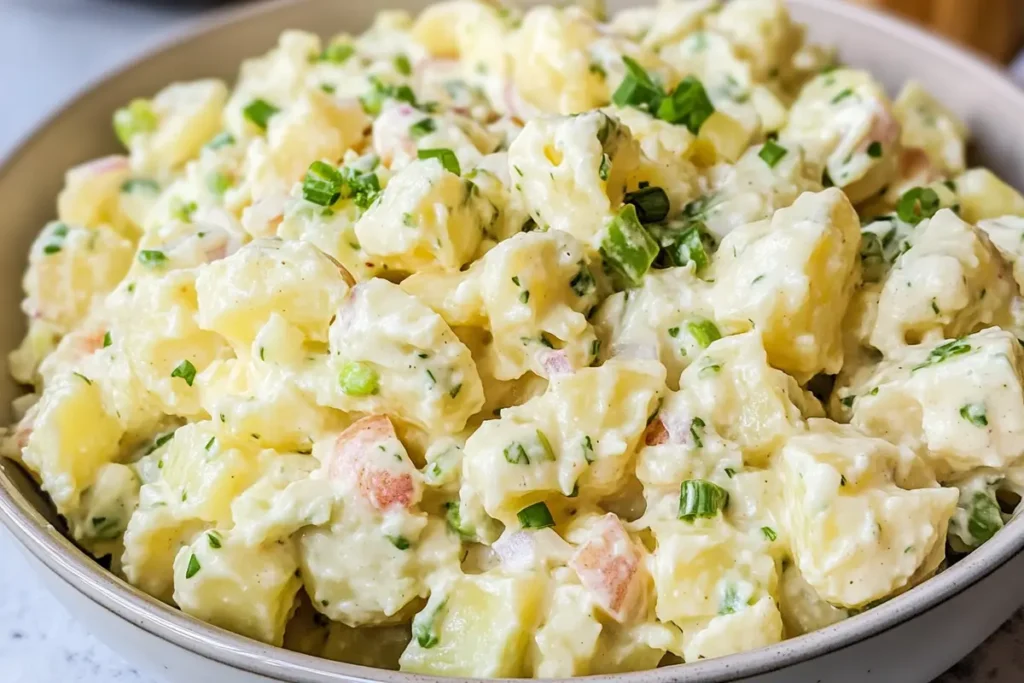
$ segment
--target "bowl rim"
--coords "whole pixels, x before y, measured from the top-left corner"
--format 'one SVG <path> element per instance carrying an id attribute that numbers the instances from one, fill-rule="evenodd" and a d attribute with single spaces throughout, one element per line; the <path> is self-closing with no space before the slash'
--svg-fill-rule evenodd
<path id="1" fill-rule="evenodd" d="M 102 568 L 48 522 L 13 483 L 6 468 L 13 466 L 0 458 L 0 521 L 22 547 L 62 581 L 93 603 L 161 640 L 222 665 L 272 679 L 320 683 L 327 681 L 378 681 L 388 683 L 417 683 L 438 678 L 342 663 L 268 645 L 205 623 L 144 593 Z M 718 683 L 773 672 L 842 650 L 879 635 L 936 608 L 969 589 L 1007 563 L 1024 548 L 1024 515 L 1016 515 L 995 537 L 945 571 L 877 607 L 827 627 L 770 646 L 714 659 L 632 673 L 584 677 L 590 682 L 653 683 L 684 680 Z M 253 6 L 212 10 L 166 33 L 149 48 L 84 83 L 31 130 L 17 138 L 0 161 L 0 184 L 13 172 L 19 161 L 56 122 L 75 113 L 99 88 L 192 40 L 311 0 L 274 0 Z M 1024 94 L 991 59 L 969 52 L 892 15 L 856 5 L 822 0 L 786 0 L 787 4 L 849 20 L 923 52 L 940 53 L 970 77 L 985 82 L 987 87 L 1024 113 Z M 479 680 L 449 677 L 453 681 Z"/>

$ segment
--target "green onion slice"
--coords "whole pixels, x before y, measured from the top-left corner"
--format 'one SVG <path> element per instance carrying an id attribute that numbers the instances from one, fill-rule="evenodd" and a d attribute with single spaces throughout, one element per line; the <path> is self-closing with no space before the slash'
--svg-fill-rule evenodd
<path id="1" fill-rule="evenodd" d="M 542 529 L 554 526 L 554 520 L 546 504 L 542 502 L 538 502 L 527 507 L 521 510 L 517 513 L 517 517 L 523 529 Z"/>
<path id="2" fill-rule="evenodd" d="M 705 480 L 695 479 L 683 481 L 680 488 L 680 499 L 678 516 L 680 520 L 691 522 L 697 518 L 713 518 L 726 507 L 729 497 L 729 493 L 717 485 Z"/>

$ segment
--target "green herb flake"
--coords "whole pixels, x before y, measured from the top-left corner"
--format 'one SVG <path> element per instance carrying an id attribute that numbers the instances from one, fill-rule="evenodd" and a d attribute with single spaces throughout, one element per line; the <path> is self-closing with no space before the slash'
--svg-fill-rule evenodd
<path id="1" fill-rule="evenodd" d="M 706 348 L 715 341 L 721 339 L 721 333 L 715 324 L 709 320 L 701 318 L 691 321 L 686 324 L 687 330 L 691 336 L 701 348 Z"/>
<path id="2" fill-rule="evenodd" d="M 910 370 L 913 372 L 945 361 L 952 357 L 967 353 L 971 350 L 971 346 L 961 339 L 957 339 L 942 344 L 932 349 L 929 353 L 924 362 L 915 366 Z"/>
<path id="3" fill-rule="evenodd" d="M 850 97 L 854 94 L 853 89 L 847 88 L 840 92 L 831 100 L 831 104 L 837 104 Z"/>
<path id="4" fill-rule="evenodd" d="M 958 410 L 961 417 L 977 427 L 986 427 L 988 423 L 986 408 L 983 403 L 972 403 L 964 405 Z"/>
<path id="5" fill-rule="evenodd" d="M 168 259 L 164 252 L 157 250 L 140 250 L 136 259 L 145 266 L 154 267 L 164 264 Z"/>
<path id="6" fill-rule="evenodd" d="M 876 159 L 881 157 L 883 153 L 883 149 L 881 143 L 878 141 L 874 141 L 870 143 L 866 150 L 869 157 Z"/>
<path id="7" fill-rule="evenodd" d="M 222 549 L 222 541 L 218 533 L 213 531 L 207 533 L 207 538 L 209 546 L 213 549 Z"/>
<path id="8" fill-rule="evenodd" d="M 436 131 L 436 125 L 433 119 L 427 117 L 410 125 L 409 130 L 412 137 L 418 139 Z"/>
<path id="9" fill-rule="evenodd" d="M 419 150 L 417 154 L 418 158 L 422 160 L 437 159 L 441 164 L 445 170 L 457 176 L 461 176 L 461 168 L 458 158 L 452 150 L 443 148 L 429 149 Z"/>
<path id="10" fill-rule="evenodd" d="M 180 378 L 184 380 L 188 386 L 192 386 L 196 375 L 196 369 L 191 362 L 187 360 L 183 360 L 179 364 L 171 373 L 171 378 Z"/>
<path id="11" fill-rule="evenodd" d="M 410 541 L 403 536 L 392 536 L 390 535 L 386 537 L 397 549 L 402 551 L 407 550 L 410 546 Z"/>
<path id="12" fill-rule="evenodd" d="M 530 461 L 525 449 L 521 443 L 513 442 L 503 450 L 503 454 L 506 461 L 511 464 L 524 464 L 529 465 Z"/>
<path id="13" fill-rule="evenodd" d="M 201 566 L 199 561 L 194 552 L 190 557 L 187 567 L 185 577 L 187 579 L 191 579 L 201 570 Z"/>
<path id="14" fill-rule="evenodd" d="M 774 529 L 769 526 L 761 526 L 761 531 L 766 540 L 773 542 L 777 539 L 777 534 Z"/>
<path id="15" fill-rule="evenodd" d="M 399 54 L 394 59 L 394 65 L 396 70 L 403 76 L 408 76 L 412 74 L 412 67 L 409 58 L 403 54 Z"/>
<path id="16" fill-rule="evenodd" d="M 279 108 L 263 99 L 257 98 L 248 104 L 242 111 L 243 117 L 261 130 L 266 131 L 270 118 L 279 112 Z"/>
<path id="17" fill-rule="evenodd" d="M 786 148 L 771 140 L 767 140 L 757 155 L 771 168 L 774 168 L 782 158 L 784 158 L 788 152 Z"/>

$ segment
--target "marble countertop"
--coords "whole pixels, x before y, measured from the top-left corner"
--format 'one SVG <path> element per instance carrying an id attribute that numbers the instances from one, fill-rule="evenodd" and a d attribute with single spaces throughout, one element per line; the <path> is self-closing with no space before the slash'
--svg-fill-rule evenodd
<path id="1" fill-rule="evenodd" d="M 5 103 L 0 109 L 0 157 L 45 114 L 91 78 L 138 52 L 159 34 L 174 29 L 189 18 L 190 10 L 172 2 L 165 6 L 95 0 L 0 0 L 0 83 L 4 83 Z M 145 672 L 137 671 L 90 635 L 88 625 L 76 622 L 34 578 L 10 536 L 0 529 L 0 669 L 5 683 L 163 683 Z M 1019 683 L 1024 677 L 1024 610 L 963 661 L 935 683 Z M 1020 72 L 1024 79 L 1024 61 Z"/>

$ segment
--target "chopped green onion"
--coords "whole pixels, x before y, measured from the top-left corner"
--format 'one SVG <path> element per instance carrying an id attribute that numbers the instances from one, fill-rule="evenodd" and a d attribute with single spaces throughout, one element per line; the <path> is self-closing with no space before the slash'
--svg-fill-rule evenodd
<path id="1" fill-rule="evenodd" d="M 198 208 L 196 202 L 192 201 L 184 202 L 179 199 L 175 199 L 171 211 L 172 216 L 176 219 L 184 223 L 191 223 L 194 214 Z"/>
<path id="2" fill-rule="evenodd" d="M 505 448 L 503 452 L 505 460 L 511 464 L 530 464 L 529 458 L 523 445 L 517 442 L 514 442 Z"/>
<path id="3" fill-rule="evenodd" d="M 643 68 L 636 61 L 629 57 L 623 55 L 622 59 L 626 69 L 626 74 L 623 80 L 612 95 L 612 101 L 616 106 L 623 107 L 631 106 L 647 110 L 652 113 L 656 112 L 664 96 L 661 87 L 655 83 Z"/>
<path id="4" fill-rule="evenodd" d="M 993 495 L 986 491 L 976 491 L 971 502 L 968 523 L 968 531 L 978 545 L 988 540 L 1004 525 L 999 506 Z"/>
<path id="5" fill-rule="evenodd" d="M 439 618 L 447 602 L 447 597 L 434 609 L 430 610 L 429 602 L 427 608 L 420 612 L 413 618 L 412 625 L 412 636 L 420 647 L 425 649 L 429 649 L 435 646 L 439 643 L 438 624 Z"/>
<path id="6" fill-rule="evenodd" d="M 728 492 L 710 481 L 696 479 L 683 481 L 680 488 L 680 497 L 678 518 L 684 521 L 691 522 L 698 518 L 713 518 L 727 505 L 729 498 Z"/>
<path id="7" fill-rule="evenodd" d="M 412 137 L 418 139 L 436 131 L 436 125 L 433 119 L 429 118 L 425 118 L 411 125 L 409 129 Z"/>
<path id="8" fill-rule="evenodd" d="M 635 206 L 639 221 L 644 224 L 658 222 L 664 220 L 668 214 L 670 205 L 666 192 L 661 187 L 646 187 L 633 192 L 625 193 L 624 203 Z"/>
<path id="9" fill-rule="evenodd" d="M 328 62 L 339 65 L 344 63 L 355 53 L 355 49 L 351 44 L 341 41 L 335 41 L 328 45 L 319 56 L 319 60 Z"/>
<path id="10" fill-rule="evenodd" d="M 269 119 L 281 110 L 272 104 L 262 99 L 257 98 L 251 102 L 243 109 L 242 113 L 245 118 L 262 130 L 266 130 L 268 125 Z"/>
<path id="11" fill-rule="evenodd" d="M 403 536 L 392 536 L 388 535 L 387 538 L 397 549 L 402 551 L 407 550 L 410 546 L 410 542 Z"/>
<path id="12" fill-rule="evenodd" d="M 461 383 L 455 385 L 449 390 L 449 394 L 450 398 L 455 399 L 461 391 L 462 385 Z"/>
<path id="13" fill-rule="evenodd" d="M 764 526 L 760 529 L 763 535 L 768 541 L 774 542 L 777 538 L 777 533 L 770 526 Z"/>
<path id="14" fill-rule="evenodd" d="M 529 290 L 523 290 L 519 295 L 519 301 L 524 304 L 528 303 L 530 296 Z"/>
<path id="15" fill-rule="evenodd" d="M 923 363 L 913 367 L 911 371 L 913 372 L 944 361 L 952 357 L 966 353 L 971 350 L 971 346 L 961 339 L 957 339 L 940 345 L 931 350 Z"/>
<path id="16" fill-rule="evenodd" d="M 692 75 L 687 77 L 676 86 L 672 93 L 661 101 L 657 109 L 657 117 L 670 123 L 685 125 L 690 132 L 696 135 L 706 120 L 716 111 L 709 98 L 701 81 Z"/>
<path id="17" fill-rule="evenodd" d="M 210 547 L 214 549 L 218 549 L 222 548 L 222 542 L 219 535 L 214 531 L 207 533 L 207 537 L 208 541 Z"/>
<path id="18" fill-rule="evenodd" d="M 375 369 L 368 364 L 353 361 L 344 363 L 339 375 L 339 381 L 342 391 L 349 396 L 362 397 L 377 394 L 379 390 L 379 375 Z"/>
<path id="19" fill-rule="evenodd" d="M 713 342 L 721 339 L 721 333 L 714 323 L 705 319 L 698 319 L 687 323 L 687 329 L 689 333 L 701 348 L 706 348 Z"/>
<path id="20" fill-rule="evenodd" d="M 788 150 L 784 147 L 771 140 L 767 140 L 758 154 L 758 155 L 770 168 L 774 168 L 781 159 L 786 156 Z"/>
<path id="21" fill-rule="evenodd" d="M 527 507 L 521 510 L 517 513 L 517 517 L 523 529 L 541 529 L 554 526 L 554 520 L 546 504 L 542 502 L 538 502 Z"/>
<path id="22" fill-rule="evenodd" d="M 608 154 L 604 153 L 602 156 L 598 171 L 599 177 L 602 181 L 607 181 L 610 175 L 611 167 L 611 161 Z"/>
<path id="23" fill-rule="evenodd" d="M 583 437 L 582 446 L 584 457 L 587 463 L 593 463 L 595 458 L 593 444 L 589 434 Z"/>
<path id="24" fill-rule="evenodd" d="M 691 436 L 694 441 L 694 445 L 698 448 L 703 448 L 703 443 L 702 438 L 706 425 L 702 418 L 696 416 L 691 422 L 690 429 L 689 429 Z"/>
<path id="25" fill-rule="evenodd" d="M 883 149 L 881 143 L 877 141 L 873 141 L 867 148 L 867 153 L 869 157 L 877 159 L 881 157 L 883 153 Z"/>
<path id="26" fill-rule="evenodd" d="M 48 244 L 43 247 L 43 253 L 47 255 L 52 255 L 58 253 L 62 250 L 62 245 L 58 244 Z"/>
<path id="27" fill-rule="evenodd" d="M 600 252 L 606 263 L 623 276 L 627 282 L 633 285 L 639 285 L 644 275 L 650 268 L 659 252 L 658 244 L 641 224 L 637 216 L 636 209 L 632 204 L 626 204 L 609 223 L 606 236 L 601 241 Z"/>
<path id="28" fill-rule="evenodd" d="M 371 88 L 370 92 L 360 97 L 361 104 L 366 113 L 374 116 L 380 113 L 385 100 L 392 99 L 407 103 L 413 106 L 417 106 L 414 92 L 407 86 L 393 86 L 385 84 L 375 77 L 370 77 Z"/>
<path id="29" fill-rule="evenodd" d="M 405 76 L 411 75 L 412 71 L 412 67 L 409 59 L 405 54 L 400 54 L 394 58 L 394 66 L 399 73 Z"/>
<path id="30" fill-rule="evenodd" d="M 158 119 L 152 108 L 150 101 L 141 98 L 132 100 L 126 107 L 117 110 L 113 117 L 113 125 L 115 133 L 121 142 L 127 146 L 135 135 L 156 130 L 158 123 Z"/>
<path id="31" fill-rule="evenodd" d="M 975 426 L 980 427 L 984 427 L 988 425 L 986 409 L 983 403 L 964 404 L 959 411 L 960 416 Z"/>
<path id="32" fill-rule="evenodd" d="M 89 379 L 89 378 L 82 374 L 78 372 L 73 372 L 74 375 L 78 377 L 84 381 L 89 385 L 92 385 L 92 380 Z"/>
<path id="33" fill-rule="evenodd" d="M 461 175 L 461 170 L 458 158 L 452 150 L 441 148 L 439 149 L 431 149 L 419 150 L 417 154 L 418 159 L 424 160 L 436 158 L 447 171 L 457 176 Z"/>
<path id="34" fill-rule="evenodd" d="M 330 206 L 340 198 L 344 178 L 339 170 L 323 161 L 314 161 L 309 167 L 303 180 L 302 191 L 304 199 L 320 206 Z"/>
<path id="35" fill-rule="evenodd" d="M 853 90 L 849 88 L 846 88 L 839 93 L 831 100 L 831 104 L 836 104 L 853 95 Z"/>
<path id="36" fill-rule="evenodd" d="M 196 375 L 196 369 L 192 363 L 187 360 L 183 360 L 172 372 L 170 376 L 173 378 L 180 378 L 184 380 L 188 386 L 192 386 Z"/>
<path id="37" fill-rule="evenodd" d="M 201 570 L 201 566 L 198 559 L 194 553 L 190 557 L 187 567 L 185 577 L 186 579 L 190 579 L 197 574 Z"/>
<path id="38" fill-rule="evenodd" d="M 940 200 L 936 192 L 930 188 L 916 187 L 905 192 L 900 198 L 897 205 L 897 214 L 900 220 L 913 225 L 920 223 L 924 219 L 930 218 L 940 209 Z"/>
<path id="39" fill-rule="evenodd" d="M 143 264 L 149 266 L 155 266 L 163 264 L 167 261 L 167 256 L 162 251 L 156 250 L 141 250 L 137 257 L 138 261 Z"/>
<path id="40" fill-rule="evenodd" d="M 699 223 L 685 231 L 666 245 L 664 249 L 665 256 L 670 264 L 674 266 L 683 266 L 692 262 L 695 267 L 695 272 L 699 273 L 708 266 L 710 259 L 704 244 L 702 233 L 703 224 Z"/>
<path id="41" fill-rule="evenodd" d="M 203 450 L 209 451 L 212 447 L 216 441 L 216 437 L 211 437 L 205 445 Z"/>
<path id="42" fill-rule="evenodd" d="M 103 349 L 112 345 L 112 338 L 109 330 L 105 332 L 103 339 Z"/>

